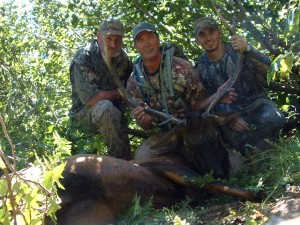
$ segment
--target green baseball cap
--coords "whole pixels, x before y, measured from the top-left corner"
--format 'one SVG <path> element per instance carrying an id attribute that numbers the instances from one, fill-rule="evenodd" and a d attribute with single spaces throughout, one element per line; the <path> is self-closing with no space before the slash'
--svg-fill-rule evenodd
<path id="1" fill-rule="evenodd" d="M 194 24 L 195 34 L 198 35 L 204 28 L 209 27 L 214 29 L 218 29 L 218 25 L 216 21 L 213 18 L 209 17 L 203 17 L 205 18 L 200 18 L 196 20 Z"/>
<path id="2" fill-rule="evenodd" d="M 103 34 L 110 35 L 118 35 L 123 37 L 124 35 L 124 28 L 123 24 L 120 20 L 112 18 L 111 19 L 105 20 L 100 24 L 99 28 L 99 32 Z"/>
<path id="3" fill-rule="evenodd" d="M 156 33 L 156 29 L 154 25 L 150 23 L 146 22 L 142 22 L 138 23 L 138 24 L 134 26 L 132 34 L 133 34 L 133 40 L 135 40 L 138 34 L 142 32 L 143 31 L 147 31 L 151 32 Z"/>

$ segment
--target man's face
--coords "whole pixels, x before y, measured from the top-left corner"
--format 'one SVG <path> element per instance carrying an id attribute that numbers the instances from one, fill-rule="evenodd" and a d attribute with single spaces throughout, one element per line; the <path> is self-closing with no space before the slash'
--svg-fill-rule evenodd
<path id="1" fill-rule="evenodd" d="M 144 61 L 147 60 L 153 60 L 158 57 L 156 56 L 161 55 L 159 45 L 160 47 L 160 41 L 158 35 L 152 32 L 147 31 L 143 31 L 137 36 L 134 43 L 135 47 L 141 55 L 141 56 Z"/>
<path id="2" fill-rule="evenodd" d="M 115 57 L 119 55 L 121 51 L 122 45 L 122 36 L 116 35 L 110 35 L 102 34 L 98 33 L 97 36 L 98 43 L 101 49 L 104 54 L 108 54 L 109 57 Z"/>
<path id="3" fill-rule="evenodd" d="M 208 27 L 207 27 L 200 31 L 196 38 L 198 44 L 200 44 L 203 49 L 209 52 L 211 52 L 215 51 L 218 47 L 221 41 L 221 37 L 222 33 L 221 33 L 220 29 L 215 29 Z"/>

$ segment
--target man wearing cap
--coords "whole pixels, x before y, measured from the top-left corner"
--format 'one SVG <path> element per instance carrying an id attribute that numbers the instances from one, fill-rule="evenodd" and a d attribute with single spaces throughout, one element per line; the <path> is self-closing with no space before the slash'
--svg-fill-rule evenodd
<path id="1" fill-rule="evenodd" d="M 72 86 L 72 107 L 70 111 L 70 115 L 74 120 L 75 124 L 82 130 L 91 130 L 100 132 L 107 147 L 108 154 L 117 158 L 130 159 L 131 155 L 128 136 L 125 130 L 127 126 L 127 120 L 124 114 L 125 104 L 122 99 L 111 73 L 115 73 L 120 79 L 125 87 L 132 70 L 132 63 L 125 52 L 122 48 L 122 44 L 124 33 L 124 28 L 122 22 L 117 19 L 109 19 L 102 22 L 97 33 L 97 38 L 83 48 L 78 51 L 71 63 L 70 68 L 70 78 Z"/>
<path id="2" fill-rule="evenodd" d="M 142 22 L 133 27 L 133 35 L 134 45 L 141 57 L 134 63 L 134 70 L 127 82 L 127 93 L 128 97 L 142 105 L 147 105 L 156 110 L 174 115 L 178 118 L 183 118 L 187 112 L 193 110 L 200 111 L 205 108 L 220 91 L 223 87 L 217 90 L 216 93 L 208 98 L 191 63 L 182 58 L 174 56 L 173 48 L 167 45 L 161 46 L 159 36 L 154 26 L 150 23 Z M 136 152 L 135 159 L 144 159 L 166 154 L 177 148 L 171 144 L 164 149 L 150 148 L 161 141 L 165 133 L 173 128 L 170 123 L 160 128 L 162 129 L 145 141 L 141 147 Z M 139 125 L 146 130 L 154 128 L 154 123 L 164 122 L 161 119 L 145 112 L 143 106 L 138 106 L 132 110 L 132 114 Z M 191 140 L 202 135 L 202 149 L 204 149 L 212 142 L 217 142 L 218 137 L 214 127 L 200 134 L 198 132 L 191 134 Z M 213 174 L 217 177 L 225 177 L 223 167 L 221 170 L 215 169 Z M 195 158 L 187 153 L 187 156 L 194 162 L 201 158 L 203 154 L 191 153 L 197 155 Z M 227 98 L 222 100 L 231 103 Z M 220 166 L 220 162 L 215 166 Z M 199 171 L 202 172 L 199 167 Z"/>
<path id="3" fill-rule="evenodd" d="M 266 75 L 271 63 L 270 59 L 265 55 L 259 52 L 252 46 L 246 42 L 244 38 L 238 35 L 233 35 L 230 42 L 226 43 L 221 40 L 222 32 L 217 23 L 212 17 L 205 17 L 195 21 L 194 25 L 197 43 L 204 49 L 204 52 L 196 62 L 195 67 L 199 77 L 207 91 L 209 95 L 213 94 L 223 82 L 237 74 L 240 74 L 233 86 L 237 95 L 235 102 L 232 105 L 220 104 L 216 106 L 216 111 L 239 112 L 241 116 L 227 125 L 222 127 L 222 134 L 227 142 L 234 148 L 245 154 L 247 149 L 245 145 L 255 146 L 260 149 L 265 149 L 268 145 L 264 139 L 275 140 L 278 136 L 280 130 L 284 123 L 284 117 L 282 113 L 275 104 L 268 97 L 265 89 L 266 85 Z M 239 65 L 242 71 L 239 73 Z M 242 58 L 242 64 L 239 63 Z"/>

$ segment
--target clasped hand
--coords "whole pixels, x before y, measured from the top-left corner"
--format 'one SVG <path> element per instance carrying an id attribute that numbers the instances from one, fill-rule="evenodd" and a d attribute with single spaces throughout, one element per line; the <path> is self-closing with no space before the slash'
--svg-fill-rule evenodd
<path id="1" fill-rule="evenodd" d="M 144 129 L 146 130 L 151 129 L 154 127 L 153 123 L 155 122 L 155 118 L 154 116 L 149 114 L 144 111 L 144 107 L 148 105 L 145 103 L 144 102 L 144 106 L 138 106 L 132 110 L 132 114 L 135 119 L 140 126 Z"/>
<path id="2" fill-rule="evenodd" d="M 231 38 L 231 42 L 233 49 L 241 53 L 245 52 L 247 49 L 247 43 L 245 39 L 243 37 L 239 35 L 233 35 Z"/>

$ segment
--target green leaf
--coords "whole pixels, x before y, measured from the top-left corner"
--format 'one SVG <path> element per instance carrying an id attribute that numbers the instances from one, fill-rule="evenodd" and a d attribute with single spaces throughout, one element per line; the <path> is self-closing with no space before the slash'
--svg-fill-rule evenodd
<path id="1" fill-rule="evenodd" d="M 72 19 L 71 24 L 72 22 L 73 27 L 76 27 L 79 22 L 79 18 L 74 14 L 72 14 Z"/>
<path id="2" fill-rule="evenodd" d="M 275 59 L 271 64 L 270 68 L 267 74 L 267 82 L 269 86 L 270 83 L 272 79 L 273 81 L 276 77 L 277 73 L 280 69 L 280 63 L 283 57 L 283 55 L 282 54 L 278 55 Z"/>
<path id="3" fill-rule="evenodd" d="M 50 189 L 52 187 L 53 183 L 53 175 L 54 177 L 53 171 L 47 171 L 44 176 L 43 185 L 48 189 Z"/>
<path id="4" fill-rule="evenodd" d="M 17 193 L 21 193 L 18 191 L 20 191 L 21 183 L 19 182 L 15 182 L 12 187 L 12 190 Z"/>
<path id="5" fill-rule="evenodd" d="M 47 132 L 47 133 L 51 134 L 50 133 L 52 134 L 55 127 L 54 125 L 50 125 L 49 127 L 48 125 Z"/>
<path id="6" fill-rule="evenodd" d="M 10 220 L 11 218 L 10 213 L 9 215 L 7 207 L 3 206 L 0 208 L 0 224 L 6 225 L 7 223 L 7 225 L 10 224 Z"/>
<path id="7" fill-rule="evenodd" d="M 280 63 L 280 70 L 283 77 L 286 77 L 286 74 L 289 72 L 291 72 L 291 70 L 293 63 L 294 57 L 292 53 L 288 53 L 290 54 L 285 55 L 284 59 L 283 57 Z"/>
<path id="8" fill-rule="evenodd" d="M 65 166 L 65 164 L 62 164 L 56 167 L 52 170 L 45 173 L 43 183 L 45 187 L 49 190 L 53 187 L 55 181 L 56 183 L 59 179 L 60 178 Z"/>
<path id="9" fill-rule="evenodd" d="M 36 198 L 37 194 L 37 189 L 35 188 L 30 188 L 30 192 L 24 195 L 24 197 L 23 197 L 25 201 L 29 203 L 32 202 L 34 202 L 32 201 Z"/>
<path id="10" fill-rule="evenodd" d="M 7 181 L 5 180 L 0 180 L 0 196 L 5 196 L 6 195 L 8 190 Z"/>
<path id="11" fill-rule="evenodd" d="M 54 181 L 56 182 L 62 177 L 62 173 L 64 169 L 66 164 L 64 163 L 61 164 L 53 169 L 54 175 Z"/>
<path id="12" fill-rule="evenodd" d="M 300 24 L 300 6 L 296 7 L 297 8 L 292 9 L 288 15 L 285 26 L 284 31 L 285 41 L 288 42 L 288 38 L 290 35 L 297 34 L 298 36 Z"/>
<path id="13" fill-rule="evenodd" d="M 48 215 L 55 213 L 59 208 L 60 210 L 61 206 L 57 204 L 56 199 L 50 199 L 50 202 L 49 203 L 47 215 Z"/>
<path id="14" fill-rule="evenodd" d="M 5 169 L 6 167 L 4 162 L 2 158 L 0 156 L 0 169 Z"/>

